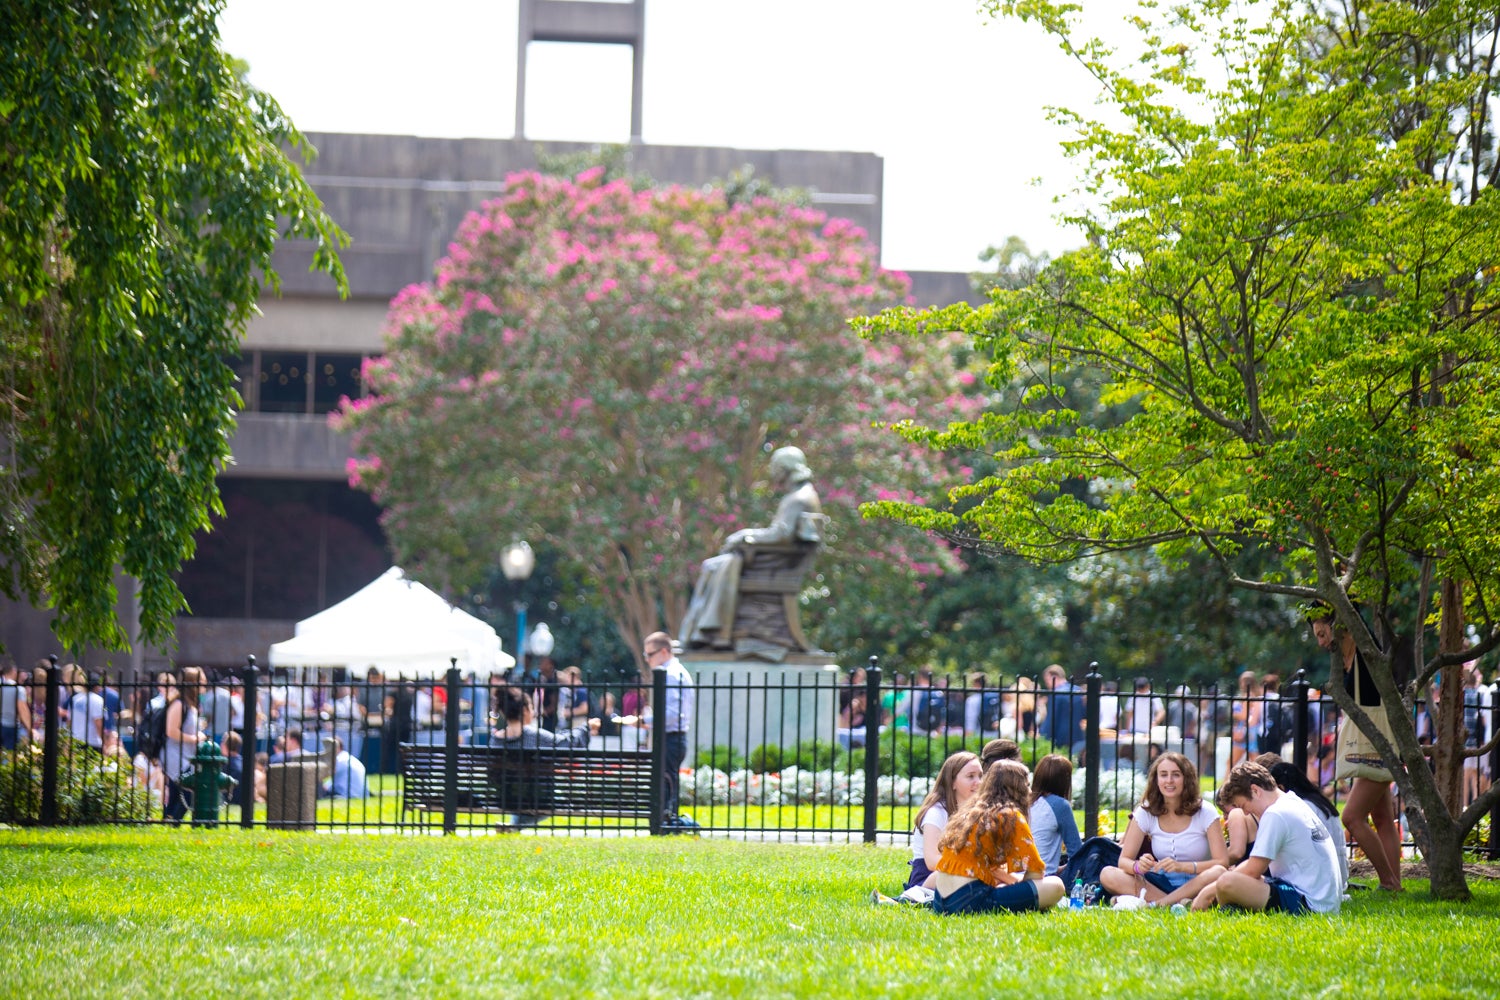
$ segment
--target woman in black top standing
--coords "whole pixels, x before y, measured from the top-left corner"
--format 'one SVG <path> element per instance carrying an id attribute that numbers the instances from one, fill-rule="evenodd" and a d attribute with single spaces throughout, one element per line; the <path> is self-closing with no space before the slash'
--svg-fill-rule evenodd
<path id="1" fill-rule="evenodd" d="M 1372 864 L 1379 878 L 1380 889 L 1401 892 L 1400 867 L 1400 842 L 1389 782 L 1356 776 L 1346 800 L 1342 816 L 1343 825 Z M 1346 691 L 1369 713 L 1384 712 L 1378 690 L 1351 635 L 1327 616 L 1312 621 L 1313 634 L 1320 647 L 1329 651 L 1342 669 Z"/>

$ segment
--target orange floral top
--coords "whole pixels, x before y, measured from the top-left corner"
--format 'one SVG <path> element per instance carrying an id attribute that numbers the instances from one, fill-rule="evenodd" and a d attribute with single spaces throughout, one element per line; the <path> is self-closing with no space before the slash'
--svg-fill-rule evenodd
<path id="1" fill-rule="evenodd" d="M 969 841 L 960 851 L 944 847 L 935 871 L 963 877 L 972 877 L 996 887 L 1016 881 L 1026 873 L 1044 874 L 1045 867 L 1035 845 L 1032 832 L 1025 818 L 1018 814 L 1013 817 L 1014 830 L 1009 843 L 1000 843 L 999 831 L 993 831 L 982 838 L 971 832 Z"/>

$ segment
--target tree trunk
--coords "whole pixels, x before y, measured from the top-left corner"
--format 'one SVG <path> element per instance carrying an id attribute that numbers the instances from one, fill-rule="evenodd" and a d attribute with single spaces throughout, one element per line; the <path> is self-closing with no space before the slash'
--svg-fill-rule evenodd
<path id="1" fill-rule="evenodd" d="M 1465 902 L 1471 900 L 1471 893 L 1468 887 L 1464 870 L 1463 853 L 1463 837 L 1454 821 L 1447 814 L 1435 816 L 1429 814 L 1427 826 L 1431 844 L 1431 853 L 1424 853 L 1424 860 L 1428 868 L 1431 894 L 1436 899 Z"/>
<path id="2" fill-rule="evenodd" d="M 1460 670 L 1451 667 L 1442 669 L 1439 697 L 1433 720 L 1435 732 L 1433 760 L 1436 784 L 1449 816 L 1458 816 L 1462 811 L 1463 740 L 1462 735 L 1462 679 Z M 1449 653 L 1464 649 L 1464 626 L 1461 582 L 1446 577 L 1440 584 L 1441 619 L 1439 633 L 1439 653 Z"/>

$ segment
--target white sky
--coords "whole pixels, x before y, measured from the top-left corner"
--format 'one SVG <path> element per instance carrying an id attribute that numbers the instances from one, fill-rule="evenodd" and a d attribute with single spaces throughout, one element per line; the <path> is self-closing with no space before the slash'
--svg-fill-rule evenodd
<path id="1" fill-rule="evenodd" d="M 1064 133 L 1045 120 L 1045 104 L 1088 107 L 1096 91 L 1036 27 L 1007 21 L 985 24 L 973 0 L 647 0 L 643 135 L 645 143 L 874 152 L 885 159 L 883 264 L 900 269 L 969 271 L 984 248 L 1018 234 L 1036 250 L 1061 251 L 1080 242 L 1056 223 L 1053 197 L 1073 188 L 1074 168 L 1057 150 Z M 514 131 L 516 0 L 230 0 L 220 22 L 225 50 L 249 62 L 251 80 L 275 96 L 302 130 L 508 139 Z M 628 140 L 630 64 L 626 47 L 534 45 L 529 48 L 527 134 L 532 139 L 620 142 Z"/>

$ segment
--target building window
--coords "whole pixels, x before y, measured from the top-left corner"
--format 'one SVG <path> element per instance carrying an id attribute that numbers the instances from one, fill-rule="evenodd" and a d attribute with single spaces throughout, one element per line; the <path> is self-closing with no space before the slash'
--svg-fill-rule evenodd
<path id="1" fill-rule="evenodd" d="M 364 356 L 359 354 L 259 350 L 245 352 L 237 359 L 228 359 L 239 380 L 238 387 L 244 402 L 243 412 L 283 413 L 322 415 L 337 409 L 341 398 L 357 399 L 362 395 L 360 376 Z"/>
<path id="2" fill-rule="evenodd" d="M 363 358 L 357 354 L 339 354 L 317 353 L 313 359 L 313 392 L 312 413 L 325 414 L 337 408 L 342 398 L 358 399 L 361 394 L 360 374 Z"/>

